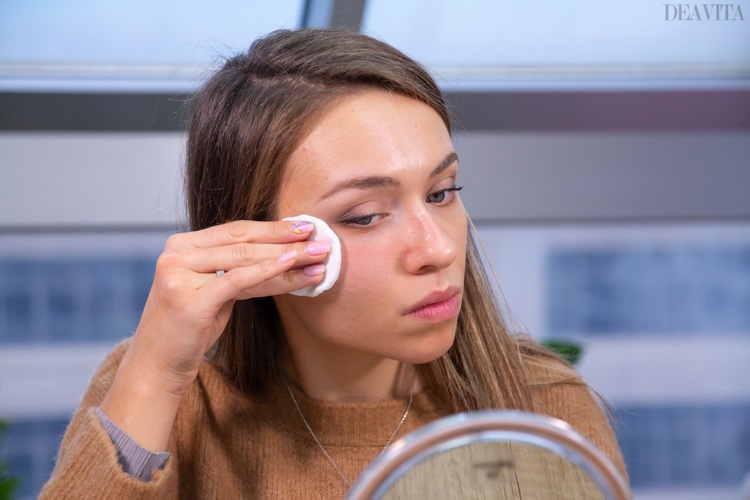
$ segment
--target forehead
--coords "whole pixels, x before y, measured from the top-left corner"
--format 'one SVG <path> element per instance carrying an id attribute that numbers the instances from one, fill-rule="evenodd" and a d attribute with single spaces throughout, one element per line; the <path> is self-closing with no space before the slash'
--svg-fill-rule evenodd
<path id="1" fill-rule="evenodd" d="M 372 90 L 345 97 L 336 102 L 317 122 L 291 155 L 285 174 L 285 182 L 304 179 L 313 184 L 307 187 L 313 188 L 358 175 L 393 175 L 405 169 L 424 168 L 434 168 L 452 149 L 449 133 L 439 114 L 428 105 L 400 94 L 376 90 Z"/>

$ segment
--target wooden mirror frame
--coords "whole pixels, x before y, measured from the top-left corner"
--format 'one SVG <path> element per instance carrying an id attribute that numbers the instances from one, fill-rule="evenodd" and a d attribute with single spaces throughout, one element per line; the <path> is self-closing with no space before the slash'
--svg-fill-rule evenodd
<path id="1" fill-rule="evenodd" d="M 525 412 L 492 410 L 457 414 L 442 418 L 415 431 L 389 446 L 377 459 L 373 461 L 353 485 L 346 498 L 350 500 L 378 499 L 383 497 L 394 484 L 405 476 L 413 467 L 438 454 L 464 446 L 485 442 L 514 442 L 534 445 L 552 452 L 580 467 L 597 485 L 606 499 L 619 500 L 632 500 L 630 488 L 618 469 L 604 453 L 565 422 L 552 417 Z"/>

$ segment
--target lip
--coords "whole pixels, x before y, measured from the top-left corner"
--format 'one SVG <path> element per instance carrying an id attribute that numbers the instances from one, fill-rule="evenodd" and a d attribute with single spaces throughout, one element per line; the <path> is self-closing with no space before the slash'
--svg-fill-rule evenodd
<path id="1" fill-rule="evenodd" d="M 456 316 L 460 308 L 461 303 L 460 296 L 460 289 L 456 287 L 450 287 L 445 290 L 431 293 L 418 302 L 409 309 L 405 316 L 436 323 L 445 321 Z"/>

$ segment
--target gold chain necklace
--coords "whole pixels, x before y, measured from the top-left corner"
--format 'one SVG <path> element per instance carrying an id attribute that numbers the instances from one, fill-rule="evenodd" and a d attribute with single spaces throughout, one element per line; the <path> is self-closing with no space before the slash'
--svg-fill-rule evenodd
<path id="1" fill-rule="evenodd" d="M 296 409 L 308 431 L 322 452 L 341 478 L 350 489 L 351 481 L 347 478 L 317 437 L 304 415 L 285 374 L 281 374 Z M 414 379 L 412 382 L 408 402 L 406 410 L 399 422 L 378 456 L 380 456 L 388 448 L 407 418 L 413 401 L 414 387 Z"/>

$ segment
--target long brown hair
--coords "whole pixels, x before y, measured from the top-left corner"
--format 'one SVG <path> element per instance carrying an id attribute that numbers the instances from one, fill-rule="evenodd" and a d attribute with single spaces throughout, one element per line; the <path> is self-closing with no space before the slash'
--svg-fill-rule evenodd
<path id="1" fill-rule="evenodd" d="M 256 41 L 247 52 L 228 59 L 222 68 L 204 84 L 193 100 L 188 130 L 186 184 L 191 229 L 196 230 L 237 219 L 265 221 L 274 219 L 276 195 L 289 157 L 317 121 L 340 97 L 373 88 L 394 92 L 419 100 L 436 111 L 450 132 L 450 118 L 441 90 L 422 66 L 387 44 L 355 32 L 311 29 L 294 31 L 278 30 Z M 525 336 L 511 336 L 483 270 L 474 240 L 468 239 L 464 294 L 454 345 L 446 354 L 422 368 L 430 386 L 458 411 L 491 408 L 515 408 L 533 410 L 524 374 L 522 356 L 548 356 L 547 352 Z M 284 342 L 277 310 L 271 297 L 236 302 L 228 327 L 218 342 L 213 360 L 234 384 L 251 393 L 262 393 L 276 374 Z"/>

